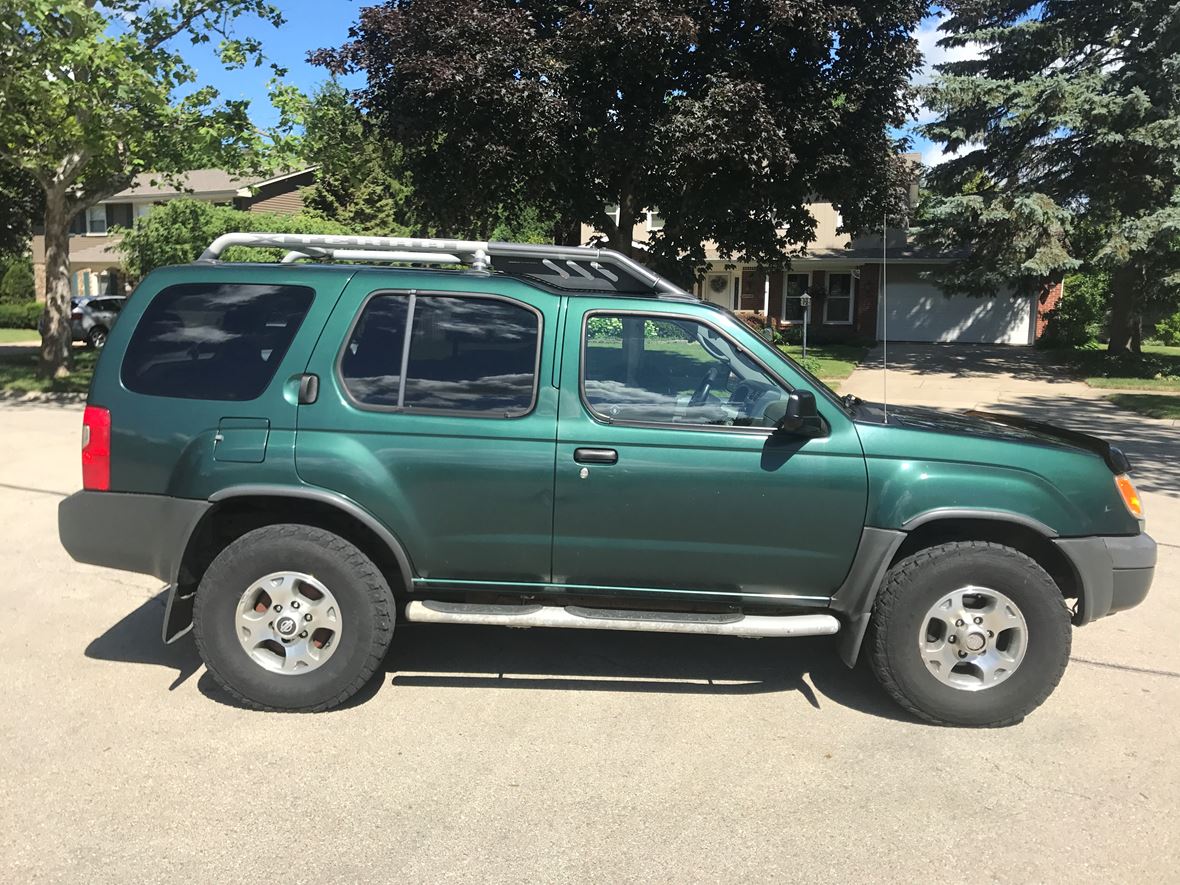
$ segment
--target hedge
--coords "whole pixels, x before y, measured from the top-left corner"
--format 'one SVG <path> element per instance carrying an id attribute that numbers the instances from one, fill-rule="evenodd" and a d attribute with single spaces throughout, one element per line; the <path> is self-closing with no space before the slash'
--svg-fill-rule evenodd
<path id="1" fill-rule="evenodd" d="M 22 301 L 18 302 L 0 302 L 0 328 L 37 329 L 44 305 L 37 302 Z"/>

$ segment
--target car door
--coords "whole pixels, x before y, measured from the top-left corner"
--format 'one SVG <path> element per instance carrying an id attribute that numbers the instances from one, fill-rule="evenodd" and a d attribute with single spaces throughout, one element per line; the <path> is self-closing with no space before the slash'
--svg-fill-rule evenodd
<path id="1" fill-rule="evenodd" d="M 622 301 L 619 308 L 586 307 L 571 298 L 563 349 L 555 495 L 554 581 L 575 588 L 621 588 L 652 596 L 679 590 L 718 599 L 775 599 L 807 605 L 827 600 L 846 575 L 859 541 L 866 506 L 867 480 L 862 448 L 851 421 L 829 398 L 817 396 L 827 432 L 819 439 L 787 435 L 770 426 L 790 387 L 807 383 L 730 316 L 688 304 Z"/>
<path id="2" fill-rule="evenodd" d="M 299 406 L 296 463 L 301 480 L 349 497 L 382 521 L 406 548 L 420 589 L 544 583 L 550 579 L 553 477 L 557 400 L 552 371 L 558 298 L 509 281 L 393 270 L 360 272 L 346 288 L 321 337 L 307 370 L 320 379 L 316 402 Z"/>

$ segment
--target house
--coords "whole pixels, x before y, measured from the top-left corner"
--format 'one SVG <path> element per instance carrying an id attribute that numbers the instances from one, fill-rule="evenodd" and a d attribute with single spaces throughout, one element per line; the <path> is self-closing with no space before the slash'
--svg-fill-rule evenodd
<path id="1" fill-rule="evenodd" d="M 120 255 L 115 248 L 120 236 L 112 231 L 116 227 L 130 227 L 136 219 L 148 214 L 155 205 L 183 196 L 229 206 L 246 211 L 291 214 L 299 212 L 303 206 L 300 190 L 314 183 L 315 168 L 311 167 L 271 177 L 235 175 L 220 169 L 198 169 L 184 174 L 181 186 L 152 180 L 158 177 L 152 173 L 139 174 L 130 186 L 76 216 L 71 225 L 69 244 L 72 295 L 114 294 L 123 292 L 124 281 L 120 271 Z M 37 299 L 45 300 L 45 247 L 43 234 L 35 233 L 32 240 L 32 254 Z"/>
<path id="2" fill-rule="evenodd" d="M 801 329 L 805 319 L 802 294 L 811 295 L 807 334 L 812 341 L 881 340 L 913 342 L 957 342 L 1030 345 L 1044 332 L 1047 314 L 1062 296 L 1059 283 L 1034 296 L 1002 291 L 988 298 L 944 294 L 932 277 L 952 256 L 917 249 L 904 229 L 886 229 L 883 256 L 881 233 L 855 238 L 839 232 L 842 220 L 832 203 L 818 200 L 809 205 L 817 223 L 815 237 L 802 256 L 792 258 L 788 271 L 766 273 L 759 266 L 723 260 L 712 243 L 705 243 L 707 264 L 694 292 L 701 298 L 732 310 L 758 324 L 771 324 L 782 330 Z M 663 223 L 657 211 L 649 211 L 635 230 L 634 243 L 639 249 Z M 590 242 L 600 235 L 583 225 L 582 242 Z M 918 201 L 917 185 L 911 188 L 911 203 Z M 920 155 L 906 154 L 916 168 Z"/>

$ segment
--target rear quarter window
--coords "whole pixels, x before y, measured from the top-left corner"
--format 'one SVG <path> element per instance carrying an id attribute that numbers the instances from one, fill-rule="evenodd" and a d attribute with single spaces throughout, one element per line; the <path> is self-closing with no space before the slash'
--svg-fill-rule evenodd
<path id="1" fill-rule="evenodd" d="M 121 370 L 122 385 L 135 393 L 191 399 L 242 401 L 256 399 L 269 385 L 312 303 L 315 291 L 309 287 L 280 285 L 195 283 L 171 286 L 158 293 L 141 317 L 124 354 Z"/>

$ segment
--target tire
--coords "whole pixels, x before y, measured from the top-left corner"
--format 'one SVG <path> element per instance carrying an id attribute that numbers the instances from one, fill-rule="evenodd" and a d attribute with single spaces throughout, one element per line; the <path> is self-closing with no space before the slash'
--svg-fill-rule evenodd
<path id="1" fill-rule="evenodd" d="M 101 350 L 107 341 L 108 331 L 105 327 L 99 326 L 93 326 L 86 335 L 86 346 L 91 349 Z"/>
<path id="2" fill-rule="evenodd" d="M 1047 699 L 1059 682 L 1067 664 L 1071 646 L 1071 618 L 1058 585 L 1034 560 L 1014 549 L 994 543 L 967 541 L 947 543 L 921 551 L 894 565 L 874 603 L 868 640 L 871 667 L 884 688 L 901 707 L 923 720 L 940 725 L 996 727 L 1017 723 Z M 964 610 L 949 600 L 961 588 L 967 592 L 959 598 L 972 604 L 992 602 L 997 617 L 1014 626 L 986 639 L 980 633 L 993 624 L 990 613 L 983 613 L 984 627 L 972 627 L 970 612 L 966 623 L 951 612 Z M 984 645 L 978 660 L 987 665 L 987 655 L 1005 655 L 999 667 L 974 667 L 976 657 L 963 649 Z"/>
<path id="3" fill-rule="evenodd" d="M 212 562 L 198 586 L 193 613 L 194 634 L 203 662 L 218 684 L 241 705 L 260 710 L 315 713 L 340 705 L 362 688 L 379 668 L 392 640 L 396 608 L 389 584 L 375 564 L 350 542 L 328 531 L 299 524 L 277 524 L 250 531 L 227 546 Z M 331 630 L 317 631 L 301 645 L 293 631 L 289 640 L 280 636 L 274 625 L 278 616 L 265 594 L 258 605 L 266 609 L 259 617 L 259 635 L 272 636 L 249 651 L 239 617 L 255 617 L 255 604 L 245 602 L 247 591 L 274 583 L 300 584 L 300 590 L 289 598 L 306 600 L 300 613 L 298 602 L 288 602 L 287 611 L 301 627 L 305 616 L 312 627 L 323 622 L 325 608 L 318 605 L 330 601 Z M 295 647 L 304 648 L 303 669 L 278 671 L 269 668 L 300 660 Z M 317 650 L 312 644 L 321 633 L 328 637 L 326 646 Z M 274 575 L 297 574 L 308 580 L 306 584 Z M 320 592 L 316 586 L 328 594 L 308 604 L 306 597 Z M 278 640 L 296 643 L 290 647 L 278 645 Z M 315 653 L 323 659 L 312 662 L 310 655 Z"/>

